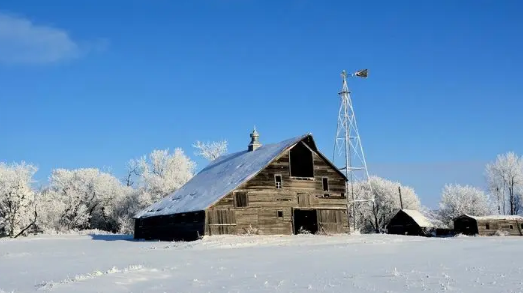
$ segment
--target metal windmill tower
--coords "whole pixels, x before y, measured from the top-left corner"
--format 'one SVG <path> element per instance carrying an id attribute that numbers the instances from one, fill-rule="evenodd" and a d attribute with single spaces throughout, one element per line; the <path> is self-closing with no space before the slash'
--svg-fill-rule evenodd
<path id="1" fill-rule="evenodd" d="M 347 205 L 352 208 L 352 219 L 354 232 L 357 228 L 356 211 L 356 204 L 360 202 L 368 202 L 373 200 L 365 199 L 358 199 L 354 189 L 354 184 L 360 182 L 367 182 L 370 190 L 369 176 L 365 157 L 357 125 L 356 118 L 347 82 L 348 75 L 344 69 L 341 74 L 342 78 L 342 90 L 338 93 L 341 98 L 341 104 L 339 110 L 336 135 L 334 150 L 333 163 L 338 166 L 343 166 L 339 169 L 344 172 L 349 181 L 347 183 Z M 355 72 L 349 76 L 356 77 L 366 78 L 369 70 L 365 69 Z"/>

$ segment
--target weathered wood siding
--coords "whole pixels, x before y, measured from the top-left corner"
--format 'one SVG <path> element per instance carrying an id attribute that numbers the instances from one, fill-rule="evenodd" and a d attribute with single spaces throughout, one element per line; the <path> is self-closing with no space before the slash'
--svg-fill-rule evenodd
<path id="1" fill-rule="evenodd" d="M 206 235 L 234 234 L 236 233 L 237 229 L 236 214 L 234 210 L 226 209 L 214 209 L 206 211 Z"/>
<path id="2" fill-rule="evenodd" d="M 317 210 L 317 214 L 319 227 L 319 231 L 329 234 L 343 233 L 347 232 L 348 223 L 347 210 Z"/>
<path id="3" fill-rule="evenodd" d="M 474 235 L 476 234 L 484 236 L 490 236 L 495 235 L 499 231 L 504 232 L 508 232 L 509 235 L 516 236 L 523 236 L 523 221 L 514 219 L 476 219 L 466 216 L 462 216 L 454 219 L 454 231 L 457 233 L 461 233 L 469 235 Z"/>
<path id="4" fill-rule="evenodd" d="M 345 193 L 345 182 L 344 178 L 316 153 L 313 154 L 314 161 L 314 179 L 294 178 L 290 176 L 289 161 L 289 153 L 288 151 L 280 157 L 247 183 L 242 189 L 251 190 L 259 189 L 272 191 L 276 189 L 274 176 L 278 174 L 282 175 L 282 189 L 286 190 L 295 191 L 306 192 L 310 194 L 319 196 L 324 195 L 322 181 L 323 176 L 329 178 L 329 192 L 332 197 L 340 197 L 342 193 Z"/>
<path id="5" fill-rule="evenodd" d="M 523 236 L 523 222 L 515 220 L 499 220 L 477 220 L 478 232 L 479 235 L 489 236 L 494 235 L 498 231 L 508 232 L 512 236 Z"/>
<path id="6" fill-rule="evenodd" d="M 290 176 L 289 161 L 289 151 L 287 151 L 278 158 L 253 178 L 220 200 L 207 210 L 206 232 L 211 234 L 218 233 L 244 233 L 257 231 L 262 234 L 293 234 L 293 208 L 302 208 L 322 210 L 318 215 L 318 221 L 326 232 L 333 233 L 348 233 L 348 222 L 346 210 L 345 185 L 345 179 L 315 152 L 312 153 L 314 165 L 314 178 L 296 178 Z M 233 228 L 216 228 L 219 221 L 216 214 L 217 210 L 227 210 L 234 211 L 235 224 Z M 248 203 L 247 207 L 235 207 L 235 196 L 237 192 L 247 193 Z M 282 175 L 282 188 L 276 188 L 275 175 Z M 322 181 L 324 177 L 328 178 L 329 191 L 323 191 L 323 185 Z M 323 196 L 328 193 L 328 197 Z"/>

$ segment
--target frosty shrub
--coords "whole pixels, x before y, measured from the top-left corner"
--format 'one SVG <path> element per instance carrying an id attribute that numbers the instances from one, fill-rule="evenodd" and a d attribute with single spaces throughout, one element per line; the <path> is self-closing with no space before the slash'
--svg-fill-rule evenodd
<path id="1" fill-rule="evenodd" d="M 318 230 L 315 234 L 317 235 L 321 235 L 326 236 L 332 235 L 332 233 L 327 232 L 321 225 Z"/>
<path id="2" fill-rule="evenodd" d="M 308 230 L 307 230 L 302 227 L 300 227 L 298 231 L 299 234 L 313 234 Z"/>
<path id="3" fill-rule="evenodd" d="M 501 230 L 497 230 L 494 235 L 497 236 L 508 236 L 511 234 L 507 231 Z"/>
<path id="4" fill-rule="evenodd" d="M 39 225 L 45 230 L 68 231 L 66 230 L 96 229 L 112 231 L 117 229 L 117 225 L 116 220 L 112 217 L 115 213 L 116 203 L 120 202 L 128 194 L 128 188 L 122 185 L 120 181 L 112 175 L 93 168 L 72 170 L 60 169 L 53 170 L 48 188 L 39 196 L 39 212 L 41 216 L 39 219 Z"/>
<path id="5" fill-rule="evenodd" d="M 260 233 L 261 231 L 257 228 L 251 226 L 253 225 L 249 225 L 249 227 L 245 228 L 243 228 L 244 232 L 243 235 L 258 235 L 262 234 Z"/>

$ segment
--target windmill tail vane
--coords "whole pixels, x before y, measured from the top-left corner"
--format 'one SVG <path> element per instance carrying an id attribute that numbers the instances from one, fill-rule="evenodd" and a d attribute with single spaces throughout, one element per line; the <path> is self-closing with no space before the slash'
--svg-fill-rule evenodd
<path id="1" fill-rule="evenodd" d="M 369 77 L 368 76 L 368 69 L 365 69 L 357 71 L 352 75 L 355 76 L 365 78 Z"/>

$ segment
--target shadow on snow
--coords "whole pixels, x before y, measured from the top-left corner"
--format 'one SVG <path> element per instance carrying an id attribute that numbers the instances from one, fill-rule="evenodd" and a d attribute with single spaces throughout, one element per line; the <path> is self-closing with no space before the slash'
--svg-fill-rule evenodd
<path id="1" fill-rule="evenodd" d="M 135 239 L 134 240 L 133 235 L 115 234 L 106 234 L 108 235 L 100 234 L 89 234 L 92 240 L 111 241 L 125 241 L 136 242 L 140 242 L 140 240 Z"/>

